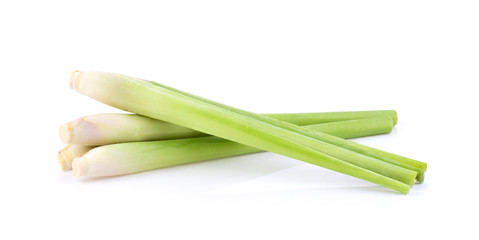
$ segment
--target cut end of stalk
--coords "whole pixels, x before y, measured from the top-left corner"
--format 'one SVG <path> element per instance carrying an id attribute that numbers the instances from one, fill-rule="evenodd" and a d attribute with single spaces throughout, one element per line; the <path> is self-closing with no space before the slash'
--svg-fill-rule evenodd
<path id="1" fill-rule="evenodd" d="M 405 195 L 406 195 L 410 192 L 411 188 L 411 187 L 408 188 L 401 191 L 400 192 Z"/>
<path id="2" fill-rule="evenodd" d="M 78 83 L 77 79 L 80 73 L 78 70 L 76 70 L 72 72 L 71 75 L 69 83 L 70 87 L 74 90 L 77 89 L 77 81 Z"/>
<path id="3" fill-rule="evenodd" d="M 59 152 L 57 156 L 58 163 L 60 164 L 61 168 L 63 171 L 67 171 L 72 169 L 72 167 L 67 159 L 69 157 L 65 156 L 65 152 L 64 150 L 70 146 L 67 146 Z"/>
<path id="4" fill-rule="evenodd" d="M 425 172 L 421 172 L 421 173 L 418 178 L 416 182 L 416 184 L 420 184 L 424 182 L 425 174 Z"/>
<path id="5" fill-rule="evenodd" d="M 393 126 L 395 126 L 397 124 L 398 120 L 398 115 L 396 110 L 392 110 L 392 115 L 391 117 L 393 122 Z"/>
<path id="6" fill-rule="evenodd" d="M 59 135 L 62 142 L 66 144 L 71 144 L 73 141 L 73 127 L 71 122 L 70 122 L 60 126 L 59 131 Z"/>
<path id="7" fill-rule="evenodd" d="M 395 125 L 396 125 L 397 120 L 396 118 L 396 123 L 393 117 L 392 119 L 391 116 L 389 119 L 391 120 L 391 124 L 389 129 L 388 130 L 387 134 L 391 133 Z"/>
<path id="8" fill-rule="evenodd" d="M 74 159 L 72 163 L 73 175 L 74 176 L 78 177 L 82 176 L 86 176 L 88 173 L 88 165 L 87 161 L 81 157 L 78 157 Z"/>

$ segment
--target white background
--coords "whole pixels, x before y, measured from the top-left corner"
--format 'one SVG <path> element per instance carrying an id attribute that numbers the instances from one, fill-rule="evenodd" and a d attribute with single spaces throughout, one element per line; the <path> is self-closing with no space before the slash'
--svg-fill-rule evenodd
<path id="1" fill-rule="evenodd" d="M 477 88 L 475 84 L 479 79 L 479 7 L 477 1 L 182 1 L 163 1 L 1 1 L 0 6 L 0 79 L 1 116 L 0 239 L 351 239 L 432 239 L 436 237 L 477 240 L 478 193 Z M 122 73 L 156 81 L 227 104 L 259 113 L 396 109 L 399 115 L 399 122 L 392 134 L 358 139 L 362 143 L 427 162 L 429 166 L 424 185 L 415 185 L 408 196 L 369 183 L 270 153 L 236 157 L 112 178 L 94 179 L 76 179 L 68 172 L 62 172 L 57 164 L 56 153 L 63 146 L 58 137 L 58 127 L 63 123 L 88 114 L 117 111 L 68 89 L 69 72 L 76 69 Z"/>

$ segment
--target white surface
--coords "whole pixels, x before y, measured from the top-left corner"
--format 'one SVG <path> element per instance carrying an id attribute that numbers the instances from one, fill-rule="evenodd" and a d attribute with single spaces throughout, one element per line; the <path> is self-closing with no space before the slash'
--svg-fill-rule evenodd
<path id="1" fill-rule="evenodd" d="M 12 1 L 0 3 L 0 49 L 2 160 L 0 211 L 0 239 L 351 239 L 432 239 L 436 237 L 477 240 L 477 192 L 479 161 L 477 151 L 477 82 L 479 78 L 479 9 L 477 1 L 300 1 L 256 1 L 172 1 L 168 3 L 135 1 L 57 1 Z M 153 80 L 218 101 L 255 112 L 292 112 L 397 109 L 400 121 L 392 134 L 360 139 L 359 142 L 428 162 L 429 166 L 425 184 L 414 186 L 409 195 L 399 194 L 369 183 L 270 153 L 237 157 L 113 178 L 79 180 L 71 176 L 71 172 L 60 172 L 55 153 L 62 147 L 57 135 L 59 125 L 82 115 L 116 111 L 68 89 L 69 72 L 75 69 L 118 72 Z"/>

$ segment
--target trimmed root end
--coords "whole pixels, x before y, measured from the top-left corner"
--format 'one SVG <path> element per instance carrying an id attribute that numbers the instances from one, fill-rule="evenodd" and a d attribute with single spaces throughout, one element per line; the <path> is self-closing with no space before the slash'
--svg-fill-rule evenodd
<path id="1" fill-rule="evenodd" d="M 69 84 L 72 89 L 75 90 L 77 89 L 77 85 L 78 81 L 77 82 L 78 75 L 81 73 L 77 70 L 76 70 L 72 72 L 70 78 Z"/>
<path id="2" fill-rule="evenodd" d="M 67 159 L 69 157 L 65 156 L 64 150 L 70 146 L 67 146 L 58 153 L 57 158 L 59 165 L 60 163 L 61 168 L 63 171 L 67 171 L 72 169 L 72 167 Z"/>
<path id="3" fill-rule="evenodd" d="M 66 124 L 61 125 L 59 129 L 59 135 L 62 142 L 66 144 L 71 144 L 73 140 L 73 136 L 72 127 L 70 123 L 66 123 Z"/>

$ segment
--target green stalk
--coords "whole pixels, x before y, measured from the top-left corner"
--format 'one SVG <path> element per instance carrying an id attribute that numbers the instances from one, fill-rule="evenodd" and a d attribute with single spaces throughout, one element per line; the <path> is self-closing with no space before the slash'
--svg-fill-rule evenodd
<path id="1" fill-rule="evenodd" d="M 97 136 L 106 135 L 111 137 L 100 138 L 95 142 L 103 142 L 110 141 L 109 144 L 128 142 L 141 142 L 136 140 L 138 135 L 143 135 L 142 130 L 149 129 L 156 130 L 156 124 L 162 126 L 165 122 L 133 114 L 98 114 L 82 118 L 83 119 L 88 118 L 88 124 L 79 123 L 74 130 L 82 136 Z M 331 134 L 348 138 L 368 136 L 381 132 L 386 133 L 392 130 L 392 121 L 390 117 L 384 118 L 362 119 L 312 125 L 304 127 Z M 70 144 L 59 152 L 58 157 L 63 170 L 70 170 L 71 168 L 73 159 L 82 155 L 95 147 Z M 213 152 L 226 145 L 226 147 L 233 146 L 231 150 L 227 149 L 221 149 L 218 157 L 224 157 L 237 155 L 237 146 L 230 144 L 225 144 L 218 141 L 214 141 L 220 145 L 209 144 L 210 150 L 204 150 Z M 131 165 L 130 161 L 138 161 L 138 158 L 125 159 L 125 157 L 131 155 L 127 153 L 123 154 L 114 153 L 115 156 L 123 156 L 117 160 L 110 160 L 111 168 L 116 168 L 116 165 L 127 163 Z M 160 166 L 164 158 L 163 153 L 157 152 L 153 152 L 159 154 L 152 156 L 151 161 L 160 161 Z M 198 155 L 197 158 L 189 160 L 182 160 L 177 164 L 182 164 L 182 161 L 191 161 L 210 160 L 205 156 Z M 125 167 L 123 172 L 116 172 L 115 175 L 134 173 Z M 244 153 L 253 153 L 261 150 L 254 148 L 249 148 L 252 150 Z M 187 148 L 181 148 L 187 156 L 191 155 L 186 151 L 192 151 Z M 115 136 L 122 136 L 115 141 L 111 142 Z M 142 170 L 151 170 L 147 166 L 143 166 Z M 137 129 L 142 129 L 138 132 L 134 132 L 131 128 Z M 97 161 L 103 160 L 91 160 L 93 165 Z M 152 141 L 150 139 L 142 141 Z M 114 132 L 119 130 L 121 133 Z M 179 127 L 177 124 L 173 127 Z M 80 171 L 86 173 L 86 170 Z M 100 145 L 108 145 L 106 144 L 97 144 Z M 100 176 L 101 172 L 96 175 Z M 190 131 L 188 128 L 183 128 Z M 126 131 L 123 129 L 130 129 Z"/>
<path id="2" fill-rule="evenodd" d="M 81 118 L 64 124 L 60 128 L 60 138 L 66 144 L 74 144 L 90 146 L 97 146 L 125 142 L 146 141 L 188 138 L 207 135 L 204 133 L 170 123 L 135 114 L 106 113 L 87 116 Z M 386 117 L 381 118 L 359 119 L 359 121 L 353 120 L 336 123 L 328 123 L 312 125 L 308 127 L 316 131 L 321 131 L 324 129 L 329 129 L 334 130 L 332 135 L 344 138 L 350 138 L 366 136 L 378 134 L 389 133 L 393 128 L 391 118 Z M 310 119 L 309 114 L 303 114 L 304 117 Z M 302 118 L 297 117 L 293 122 Z"/>
<path id="3" fill-rule="evenodd" d="M 415 180 L 419 183 L 423 182 L 427 164 L 414 160 L 390 153 L 386 155 L 381 153 L 387 153 L 383 151 L 375 149 L 374 153 L 367 150 L 373 148 L 349 141 L 320 132 L 315 132 L 298 126 L 293 124 L 269 117 L 255 114 L 219 103 L 188 93 L 154 82 L 148 81 L 150 84 L 160 87 L 165 88 L 183 95 L 224 108 L 237 113 L 242 114 L 256 118 L 273 125 L 284 128 L 302 135 L 315 139 L 320 141 L 304 141 L 306 145 L 321 149 L 327 153 L 337 157 L 341 157 L 348 162 L 356 162 L 361 161 L 360 165 L 370 170 L 376 171 L 376 167 L 381 168 L 381 164 L 372 160 L 371 158 L 390 164 L 416 172 L 416 176 Z M 328 143 L 338 147 L 350 150 L 361 155 L 346 154 L 346 156 L 342 155 L 335 155 L 341 153 L 336 150 L 319 143 Z M 410 165 L 406 163 L 409 159 L 418 163 L 414 165 Z M 399 180 L 399 176 L 392 174 L 385 174 Z M 423 168 L 418 167 L 422 164 Z M 395 111 L 392 112 L 394 115 Z"/>
<path id="4" fill-rule="evenodd" d="M 394 110 L 377 110 L 375 111 L 358 111 L 336 112 L 306 113 L 271 114 L 264 114 L 264 115 L 280 120 L 296 124 L 301 126 L 321 123 L 325 123 L 342 121 L 354 119 L 385 117 L 387 116 L 392 118 L 394 126 L 397 122 L 397 112 Z"/>
<path id="5" fill-rule="evenodd" d="M 314 131 L 326 133 L 338 137 L 347 139 L 375 135 L 389 133 L 392 131 L 393 125 L 393 120 L 389 117 L 377 117 L 373 118 L 369 118 L 350 120 L 323 123 L 304 126 L 303 127 Z"/>
<path id="6" fill-rule="evenodd" d="M 284 125 L 282 121 L 276 120 L 276 125 L 274 119 L 214 104 L 161 86 L 155 85 L 139 79 L 117 74 L 90 72 L 74 72 L 72 77 L 70 85 L 79 92 L 117 108 L 173 123 L 260 149 L 273 152 L 324 167 L 391 188 L 404 193 L 408 192 L 416 176 L 416 172 L 344 149 L 312 138 L 301 128 L 294 126 Z"/>

